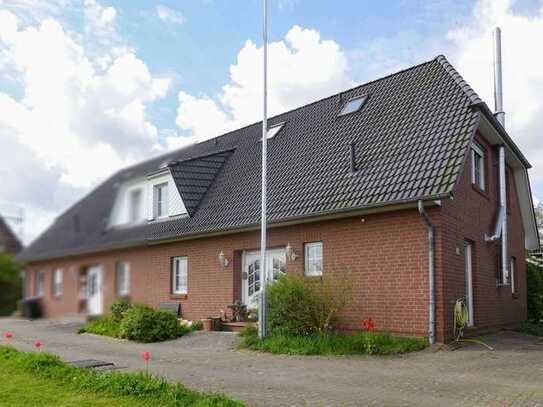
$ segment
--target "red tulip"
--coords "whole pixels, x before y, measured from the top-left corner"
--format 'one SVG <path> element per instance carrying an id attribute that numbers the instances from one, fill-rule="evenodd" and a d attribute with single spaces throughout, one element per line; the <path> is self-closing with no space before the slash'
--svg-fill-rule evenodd
<path id="1" fill-rule="evenodd" d="M 363 329 L 367 331 L 373 331 L 375 326 L 374 323 L 374 321 L 370 318 L 368 319 L 363 321 Z"/>
<path id="2" fill-rule="evenodd" d="M 13 336 L 14 335 L 10 332 L 6 332 L 5 331 L 4 336 L 7 339 L 11 339 Z"/>
<path id="3" fill-rule="evenodd" d="M 142 356 L 143 358 L 146 362 L 149 361 L 150 357 L 150 352 L 149 352 L 146 351 L 142 353 Z"/>
<path id="4" fill-rule="evenodd" d="M 37 349 L 39 350 L 41 348 L 42 344 L 43 343 L 39 340 L 36 340 L 34 344 Z"/>

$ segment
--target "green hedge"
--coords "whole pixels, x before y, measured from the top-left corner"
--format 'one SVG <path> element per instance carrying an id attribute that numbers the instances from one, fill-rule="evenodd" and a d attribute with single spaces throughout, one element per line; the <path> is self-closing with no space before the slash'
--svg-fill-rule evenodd
<path id="1" fill-rule="evenodd" d="M 114 396 L 130 396 L 151 405 L 167 407 L 179 406 L 218 407 L 237 407 L 245 405 L 221 395 L 215 394 L 206 394 L 191 390 L 180 384 L 172 384 L 163 379 L 154 375 L 112 372 L 101 372 L 88 369 L 80 369 L 71 367 L 64 363 L 56 356 L 45 353 L 32 353 L 20 352 L 10 347 L 0 346 L 0 369 L 9 371 L 22 372 L 53 381 L 76 391 Z"/>
<path id="2" fill-rule="evenodd" d="M 543 323 L 543 268 L 529 262 L 527 262 L 527 299 L 528 317 L 530 321 L 538 323 Z"/>
<path id="3" fill-rule="evenodd" d="M 21 297 L 22 292 L 21 267 L 8 256 L 4 254 L 0 254 L 0 316 L 9 316 L 16 310 L 17 302 Z"/>

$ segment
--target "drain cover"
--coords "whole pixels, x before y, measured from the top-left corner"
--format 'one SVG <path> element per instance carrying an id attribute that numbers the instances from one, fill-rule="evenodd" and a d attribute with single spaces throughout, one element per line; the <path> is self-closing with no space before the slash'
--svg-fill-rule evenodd
<path id="1" fill-rule="evenodd" d="M 68 364 L 74 367 L 81 368 L 96 368 L 113 367 L 115 363 L 91 359 L 86 359 L 84 360 L 80 360 L 72 361 L 68 362 Z"/>

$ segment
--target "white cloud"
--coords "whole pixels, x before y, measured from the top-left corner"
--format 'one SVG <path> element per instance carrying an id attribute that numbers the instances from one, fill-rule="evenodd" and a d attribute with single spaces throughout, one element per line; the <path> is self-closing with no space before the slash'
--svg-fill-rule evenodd
<path id="1" fill-rule="evenodd" d="M 185 23 L 185 18 L 181 12 L 174 10 L 163 5 L 158 5 L 156 8 L 157 16 L 163 21 L 167 23 L 180 24 L 178 25 Z"/>
<path id="2" fill-rule="evenodd" d="M 348 63 L 344 52 L 335 41 L 321 39 L 318 31 L 294 26 L 286 35 L 284 40 L 269 44 L 269 112 L 273 115 L 329 95 L 353 85 L 348 75 Z M 230 80 L 218 95 L 212 96 L 205 95 L 193 96 L 183 91 L 179 92 L 179 105 L 176 123 L 183 130 L 190 131 L 195 140 L 202 140 L 216 136 L 223 132 L 251 123 L 260 119 L 262 112 L 262 49 L 248 40 L 238 54 L 236 63 L 230 66 Z"/>
<path id="3" fill-rule="evenodd" d="M 116 9 L 110 6 L 103 6 L 95 0 L 84 0 L 83 6 L 84 4 L 85 29 L 87 33 L 93 33 L 94 35 L 105 36 L 111 36 L 116 33 L 115 28 L 116 17 L 117 15 Z"/>
<path id="4" fill-rule="evenodd" d="M 93 52 L 88 52 L 81 37 L 65 30 L 57 19 L 47 18 L 37 23 L 26 24 L 10 11 L 0 10 L 0 58 L 5 62 L 0 69 L 16 78 L 24 94 L 20 100 L 0 90 L 0 161 L 4 170 L 17 169 L 17 173 L 2 174 L 2 179 L 18 180 L 15 186 L 8 183 L 0 192 L 0 200 L 24 204 L 35 214 L 41 213 L 41 220 L 48 219 L 73 202 L 75 197 L 118 169 L 148 156 L 151 151 L 164 150 L 165 145 L 160 143 L 156 126 L 147 118 L 145 106 L 165 96 L 170 87 L 170 79 L 151 74 L 146 64 L 127 47 L 118 47 L 101 52 L 101 63 L 97 63 Z M 98 31 L 89 34 L 103 36 L 107 40 L 117 35 L 113 26 L 116 12 L 93 1 L 85 1 L 85 7 L 93 9 L 88 26 Z M 31 223 L 34 229 L 28 235 L 35 236 L 39 231 L 34 227 L 47 222 L 35 220 Z M 21 163 L 24 156 L 27 168 Z"/>
<path id="5" fill-rule="evenodd" d="M 504 87 L 504 109 L 506 113 L 506 127 L 509 133 L 534 167 L 530 172 L 532 184 L 543 186 L 543 97 L 543 55 L 540 42 L 543 37 L 543 1 L 538 12 L 530 16 L 519 14 L 512 9 L 516 2 L 509 0 L 480 0 L 474 8 L 472 18 L 468 25 L 450 32 L 448 37 L 452 42 L 452 50 L 451 57 L 453 62 L 464 77 L 493 109 L 493 73 L 492 30 L 499 25 L 502 30 L 502 43 Z"/>

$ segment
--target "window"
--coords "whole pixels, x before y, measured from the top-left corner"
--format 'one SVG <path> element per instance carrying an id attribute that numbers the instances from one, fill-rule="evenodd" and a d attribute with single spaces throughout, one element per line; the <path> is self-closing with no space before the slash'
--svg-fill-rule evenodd
<path id="1" fill-rule="evenodd" d="M 141 219 L 141 209 L 142 193 L 141 189 L 135 189 L 130 192 L 130 201 L 129 206 L 130 204 L 129 210 L 130 222 L 135 222 Z"/>
<path id="2" fill-rule="evenodd" d="M 168 186 L 167 182 L 162 184 L 156 185 L 154 187 L 154 218 L 160 218 L 168 216 Z"/>
<path id="3" fill-rule="evenodd" d="M 266 138 L 268 139 L 272 139 L 273 138 L 280 132 L 284 125 L 284 123 L 281 123 L 268 127 L 267 136 Z"/>
<path id="4" fill-rule="evenodd" d="M 516 271 L 516 259 L 515 257 L 511 257 L 510 262 L 510 271 L 509 269 L 511 288 L 512 294 L 516 294 L 517 286 L 515 271 Z"/>
<path id="5" fill-rule="evenodd" d="M 359 111 L 364 104 L 367 99 L 367 95 L 362 95 L 353 98 L 347 101 L 343 107 L 339 114 L 341 116 L 345 115 Z"/>
<path id="6" fill-rule="evenodd" d="M 481 190 L 485 190 L 485 159 L 484 152 L 482 148 L 478 143 L 474 142 L 471 149 L 472 184 L 478 186 Z"/>
<path id="7" fill-rule="evenodd" d="M 61 269 L 55 269 L 53 273 L 52 288 L 52 292 L 53 296 L 57 297 L 61 295 L 62 295 L 63 272 L 63 270 Z"/>
<path id="8" fill-rule="evenodd" d="M 43 296 L 44 294 L 44 283 L 45 275 L 44 271 L 38 271 L 36 275 L 35 295 L 39 297 Z"/>
<path id="9" fill-rule="evenodd" d="M 509 285 L 511 282 L 511 270 L 508 268 L 504 271 L 502 267 L 502 259 L 501 246 L 498 252 L 498 258 L 497 263 L 498 267 L 496 275 L 497 283 L 498 287 L 499 286 Z"/>
<path id="10" fill-rule="evenodd" d="M 117 295 L 122 297 L 123 296 L 127 296 L 129 293 L 129 263 L 122 261 L 117 263 L 116 268 L 116 281 Z"/>
<path id="11" fill-rule="evenodd" d="M 187 261 L 187 257 L 173 257 L 171 266 L 172 268 L 172 293 L 178 295 L 182 295 L 187 294 L 188 290 L 188 280 Z"/>
<path id="12" fill-rule="evenodd" d="M 306 243 L 304 247 L 305 267 L 305 276 L 322 276 L 323 270 L 323 263 L 322 242 L 314 242 L 310 243 Z"/>

